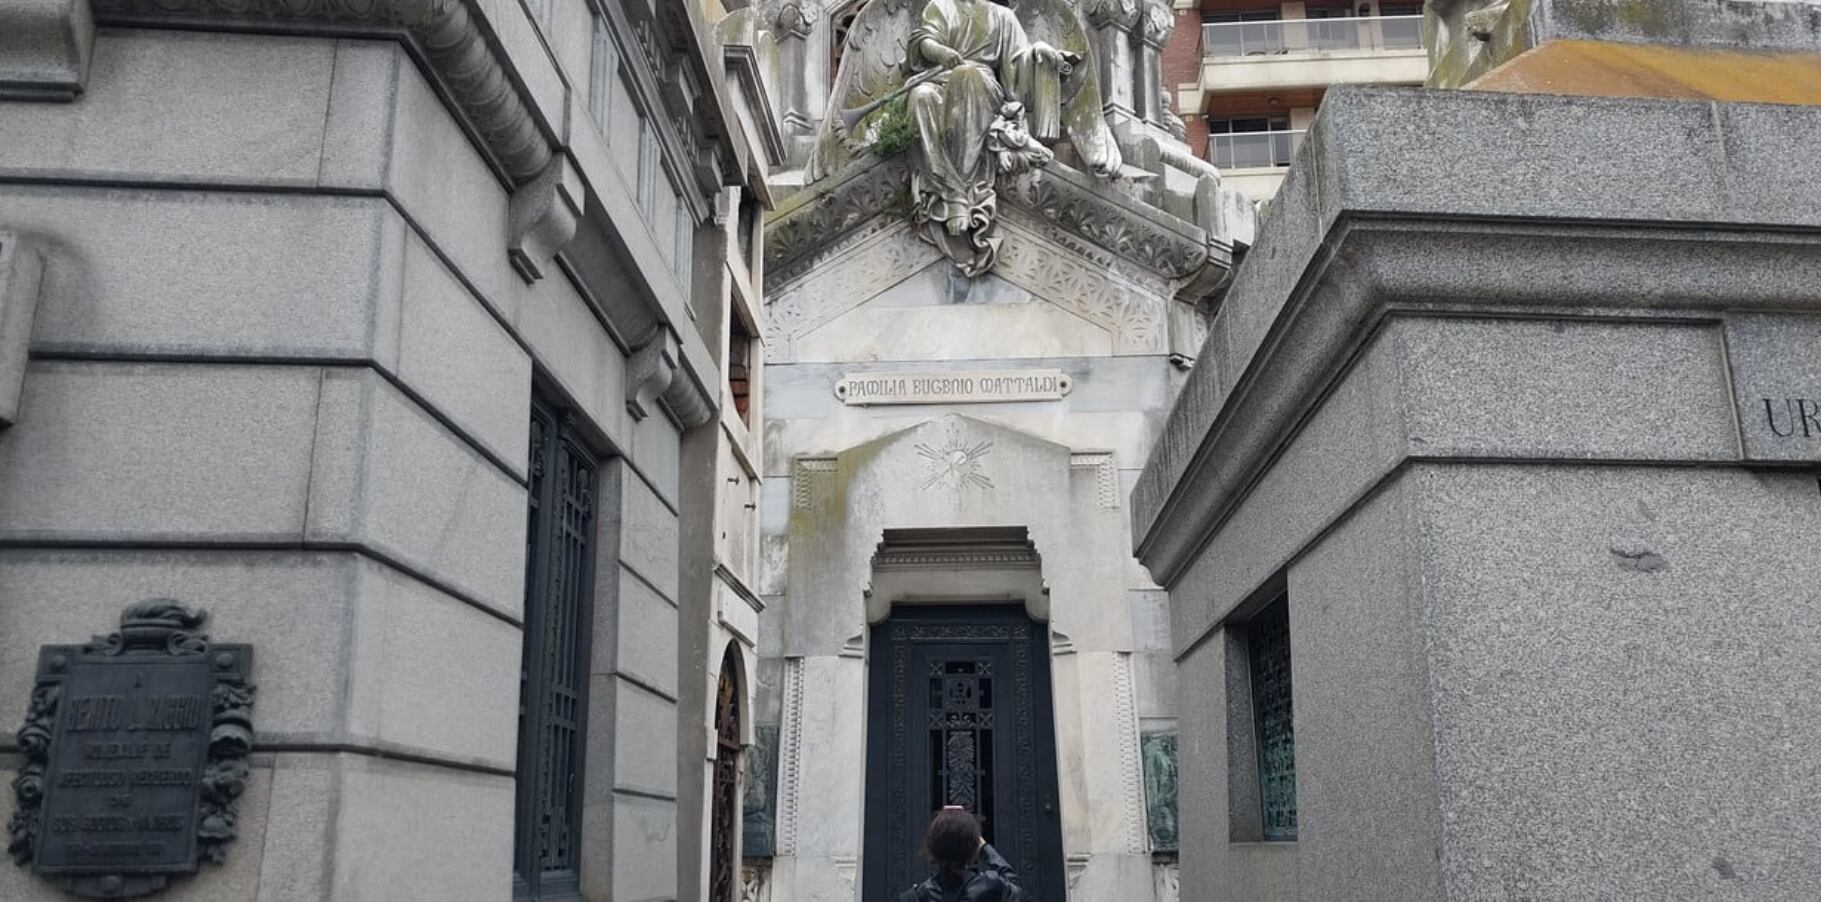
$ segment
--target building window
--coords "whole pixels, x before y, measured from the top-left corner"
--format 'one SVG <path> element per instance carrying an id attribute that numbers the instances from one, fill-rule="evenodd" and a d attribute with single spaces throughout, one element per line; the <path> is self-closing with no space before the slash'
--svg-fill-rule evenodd
<path id="1" fill-rule="evenodd" d="M 847 36 L 856 19 L 864 3 L 857 0 L 839 9 L 831 15 L 829 79 L 833 83 L 838 83 L 839 68 L 846 45 Z"/>
<path id="2" fill-rule="evenodd" d="M 534 399 L 530 423 L 530 481 L 528 493 L 523 648 L 521 664 L 513 897 L 524 900 L 579 897 L 580 805 L 592 609 L 594 510 L 598 462 L 574 434 L 568 418 Z"/>
<path id="3" fill-rule="evenodd" d="M 1297 837 L 1297 816 L 1291 646 L 1286 597 L 1280 597 L 1251 620 L 1246 631 L 1252 706 L 1254 712 L 1263 838 L 1268 841 L 1294 841 Z"/>
<path id="4" fill-rule="evenodd" d="M 1289 117 L 1285 115 L 1214 118 L 1208 119 L 1210 157 L 1218 169 L 1242 169 L 1286 167 L 1292 163 L 1304 132 L 1291 130 Z"/>
<path id="5" fill-rule="evenodd" d="M 733 316 L 730 323 L 730 338 L 727 371 L 732 402 L 741 422 L 751 427 L 750 405 L 753 339 L 742 320 L 737 316 Z"/>
<path id="6" fill-rule="evenodd" d="M 598 128 L 605 131 L 611 121 L 613 81 L 617 78 L 617 53 L 603 17 L 597 13 L 593 20 L 591 75 L 589 91 L 590 109 Z"/>

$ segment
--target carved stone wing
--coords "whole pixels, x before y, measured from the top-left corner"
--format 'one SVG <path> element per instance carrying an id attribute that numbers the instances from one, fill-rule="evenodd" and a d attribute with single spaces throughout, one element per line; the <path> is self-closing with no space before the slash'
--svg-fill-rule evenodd
<path id="1" fill-rule="evenodd" d="M 1083 17 L 1075 0 L 1013 0 L 1012 6 L 1029 39 L 1047 43 L 1060 50 L 1081 55 L 1081 60 L 1061 83 L 1062 127 L 1081 160 L 1097 175 L 1109 177 L 1118 172 L 1122 164 L 1121 155 L 1105 119 L 1099 80 L 1100 66 Z"/>
<path id="2" fill-rule="evenodd" d="M 817 134 L 816 144 L 806 164 L 805 182 L 813 182 L 839 171 L 863 144 L 870 120 L 862 120 L 850 136 L 842 121 L 841 110 L 853 109 L 880 98 L 901 86 L 908 77 L 903 65 L 909 36 L 921 15 L 925 0 L 869 0 L 853 21 L 846 35 L 830 101 Z"/>

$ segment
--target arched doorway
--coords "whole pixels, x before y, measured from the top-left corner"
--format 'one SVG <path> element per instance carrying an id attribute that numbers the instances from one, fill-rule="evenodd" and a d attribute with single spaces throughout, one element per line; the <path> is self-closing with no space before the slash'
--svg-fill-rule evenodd
<path id="1" fill-rule="evenodd" d="M 739 861 L 737 844 L 741 821 L 739 766 L 742 743 L 740 672 L 740 656 L 737 648 L 730 644 L 722 661 L 716 697 L 715 717 L 716 751 L 712 792 L 710 864 L 710 899 L 714 902 L 738 902 Z"/>

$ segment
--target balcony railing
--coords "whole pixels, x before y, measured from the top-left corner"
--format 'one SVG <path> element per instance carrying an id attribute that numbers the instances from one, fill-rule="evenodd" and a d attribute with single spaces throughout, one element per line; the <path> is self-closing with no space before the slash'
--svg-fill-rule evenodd
<path id="1" fill-rule="evenodd" d="M 1205 58 L 1236 58 L 1350 50 L 1385 51 L 1422 49 L 1421 15 L 1256 21 L 1252 22 L 1208 23 L 1203 25 L 1203 54 Z"/>
<path id="2" fill-rule="evenodd" d="M 1223 170 L 1285 167 L 1290 166 L 1305 134 L 1305 130 L 1282 130 L 1276 131 L 1231 133 L 1210 135 L 1209 155 L 1216 167 Z"/>

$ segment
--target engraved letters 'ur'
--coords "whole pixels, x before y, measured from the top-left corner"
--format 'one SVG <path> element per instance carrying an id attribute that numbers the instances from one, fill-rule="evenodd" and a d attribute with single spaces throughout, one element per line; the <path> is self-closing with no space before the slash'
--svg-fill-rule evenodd
<path id="1" fill-rule="evenodd" d="M 8 823 L 8 850 L 15 861 L 74 895 L 97 898 L 125 898 L 148 895 L 165 889 L 171 876 L 195 872 L 202 857 L 219 864 L 236 832 L 236 800 L 244 788 L 252 739 L 251 711 L 254 689 L 247 680 L 253 658 L 250 646 L 211 643 L 199 630 L 207 615 L 163 599 L 132 604 L 122 613 L 120 630 L 84 644 L 42 646 L 34 690 L 17 739 L 24 762 L 13 784 L 17 807 Z"/>

